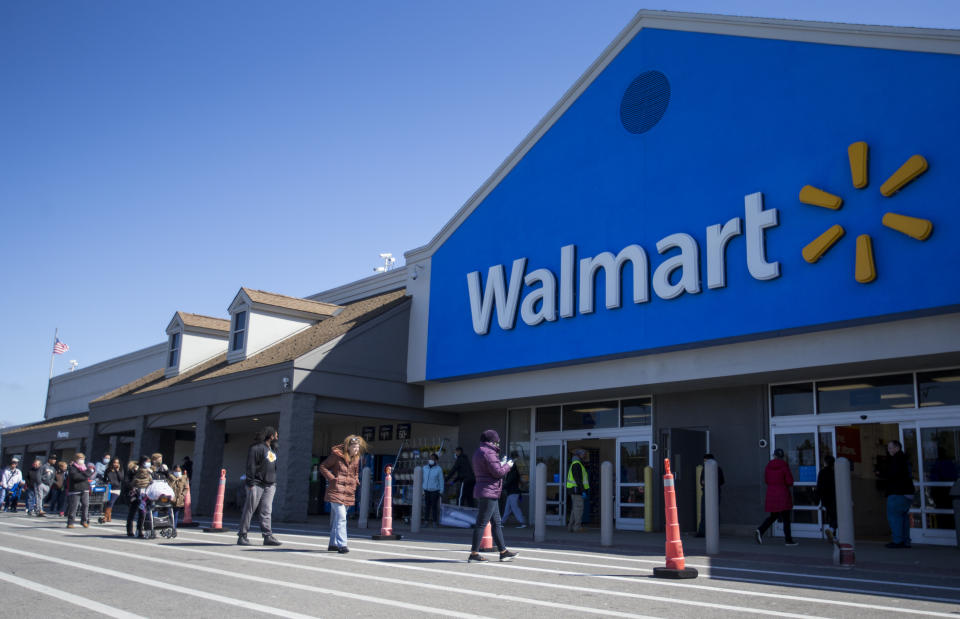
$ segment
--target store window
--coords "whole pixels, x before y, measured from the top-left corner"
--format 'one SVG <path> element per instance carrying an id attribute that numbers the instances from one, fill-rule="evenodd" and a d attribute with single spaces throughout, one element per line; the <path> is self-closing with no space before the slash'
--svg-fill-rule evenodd
<path id="1" fill-rule="evenodd" d="M 507 454 L 514 459 L 521 479 L 521 489 L 526 492 L 529 480 L 530 431 L 530 424 L 531 408 L 508 410 Z"/>
<path id="2" fill-rule="evenodd" d="M 622 441 L 620 445 L 620 473 L 619 480 L 620 508 L 619 519 L 639 519 L 644 517 L 644 509 L 645 497 L 644 470 L 649 464 L 649 443 L 645 441 Z"/>
<path id="3" fill-rule="evenodd" d="M 169 344 L 168 367 L 173 367 L 178 365 L 179 358 L 180 342 L 181 335 L 178 331 L 170 335 Z"/>
<path id="4" fill-rule="evenodd" d="M 540 407 L 536 409 L 536 431 L 539 432 L 561 431 L 561 406 L 548 406 L 546 407 Z"/>
<path id="5" fill-rule="evenodd" d="M 953 529 L 956 515 L 953 511 L 953 501 L 950 495 L 951 488 L 958 477 L 958 454 L 960 454 L 960 426 L 952 427 L 928 428 L 921 429 L 921 448 L 923 472 L 923 502 L 926 514 L 925 518 L 927 528 L 940 529 Z"/>
<path id="6" fill-rule="evenodd" d="M 911 374 L 862 377 L 830 381 L 817 382 L 818 413 L 833 413 L 906 408 L 915 408 L 913 377 Z"/>
<path id="7" fill-rule="evenodd" d="M 817 468 L 815 437 L 813 432 L 781 434 L 775 435 L 775 448 L 779 448 L 784 450 L 786 461 L 794 478 L 793 497 L 794 505 L 793 520 L 797 523 L 818 523 L 817 503 L 815 495 Z"/>
<path id="8" fill-rule="evenodd" d="M 565 405 L 562 407 L 563 411 L 562 430 L 571 430 L 607 428 L 615 428 L 619 426 L 619 404 L 616 400 Z"/>
<path id="9" fill-rule="evenodd" d="M 233 333 L 232 350 L 239 350 L 243 349 L 245 337 L 246 325 L 246 311 L 241 311 L 234 314 Z"/>
<path id="10" fill-rule="evenodd" d="M 813 382 L 771 386 L 772 416 L 806 415 L 814 413 Z"/>
<path id="11" fill-rule="evenodd" d="M 648 426 L 652 425 L 652 397 L 647 397 L 621 401 L 621 427 Z"/>
<path id="12" fill-rule="evenodd" d="M 919 398 L 921 407 L 953 405 L 960 405 L 960 367 L 956 369 L 917 373 L 917 378 Z"/>

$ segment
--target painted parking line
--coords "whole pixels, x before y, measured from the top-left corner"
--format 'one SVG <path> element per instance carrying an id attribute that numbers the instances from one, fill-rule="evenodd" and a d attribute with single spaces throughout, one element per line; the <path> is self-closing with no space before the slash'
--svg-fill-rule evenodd
<path id="1" fill-rule="evenodd" d="M 146 619 L 145 617 L 106 605 L 62 590 L 54 588 L 0 571 L 0 580 L 10 583 L 14 585 L 46 595 L 51 597 L 98 613 L 102 615 L 119 619 Z"/>
<path id="2" fill-rule="evenodd" d="M 263 577 L 231 572 L 226 570 L 145 556 L 137 555 L 135 560 L 167 565 L 181 569 L 189 569 L 264 584 L 296 589 L 338 597 L 346 598 L 354 602 L 365 602 L 416 611 L 427 614 L 466 619 L 478 619 L 483 616 L 473 614 L 409 603 L 366 595 L 289 582 Z M 43 543 L 130 558 L 129 551 L 119 551 L 60 541 L 45 539 L 33 536 L 21 535 L 0 531 L 0 535 L 35 541 Z M 214 596 L 235 605 L 260 610 L 277 615 L 302 619 L 310 616 L 280 610 L 247 602 L 240 602 L 219 596 Z M 0 551 L 11 552 L 77 566 L 81 565 L 13 549 L 0 547 Z M 185 592 L 202 597 L 215 595 L 171 585 L 159 585 L 154 581 L 142 580 L 156 586 L 177 587 Z M 4 526 L 14 526 L 52 533 L 57 533 L 54 529 L 14 525 L 3 522 Z M 95 568 L 103 573 L 110 572 L 118 575 L 122 573 Z M 123 575 L 126 579 L 133 579 L 138 577 Z M 117 537 L 118 542 L 129 539 Z"/>
<path id="3" fill-rule="evenodd" d="M 266 614 L 283 617 L 290 619 L 317 619 L 311 616 L 282 610 L 250 602 L 231 599 L 223 596 L 167 583 L 163 583 L 129 574 L 92 565 L 75 562 L 12 548 L 5 546 L 0 546 L 0 552 L 10 553 L 34 559 L 67 566 L 83 572 L 94 572 L 129 581 L 161 589 L 167 592 L 180 593 L 250 610 L 255 610 Z M 49 540 L 1 532 L 0 535 L 22 538 L 27 537 L 32 540 L 44 542 L 49 542 Z M 143 557 L 135 557 L 139 561 Z M 131 558 L 128 553 L 127 558 Z"/>
<path id="4" fill-rule="evenodd" d="M 548 569 L 521 565 L 511 563 L 501 566 L 504 569 L 560 575 L 585 577 L 654 586 L 677 587 L 702 590 L 709 592 L 735 595 L 841 606 L 890 612 L 950 617 L 956 619 L 957 615 L 918 610 L 904 609 L 900 607 L 786 594 L 726 588 L 724 587 L 663 580 L 639 579 L 630 577 L 594 574 L 564 570 Z M 365 548 L 355 548 L 359 551 L 406 558 L 427 559 L 440 562 L 463 563 L 463 560 L 449 559 L 439 559 L 435 556 L 395 552 L 383 549 L 394 546 L 392 542 L 387 546 L 383 546 L 376 550 L 369 550 Z M 927 602 L 956 604 L 958 599 L 905 594 L 896 594 L 900 597 Z M 860 589 L 833 587 L 818 587 L 836 592 L 863 595 L 873 595 L 887 593 Z M 787 586 L 796 586 L 795 583 L 753 579 L 736 580 L 748 584 Z M 442 574 L 450 574 L 450 570 L 440 570 L 411 566 L 396 565 L 397 568 L 433 571 Z M 677 603 L 723 608 L 723 606 L 692 601 L 672 600 Z M 309 547 L 326 548 L 326 545 L 288 540 L 288 543 Z M 563 584 L 560 588 L 590 592 L 596 592 L 597 588 L 577 587 Z M 508 582 L 528 582 L 533 585 L 540 586 L 547 584 L 530 581 L 507 579 Z M 604 594 L 621 595 L 625 593 L 603 589 Z M 574 562 L 557 560 L 556 563 L 569 564 Z M 763 613 L 768 612 L 756 608 L 753 612 Z M 736 606 L 730 609 L 745 610 Z M 287 537 L 305 537 L 295 535 Z M 642 594 L 625 594 L 639 596 Z"/>
<path id="5" fill-rule="evenodd" d="M 398 569 L 449 576 L 465 577 L 469 579 L 493 581 L 525 586 L 532 586 L 560 590 L 566 592 L 575 591 L 592 594 L 600 593 L 607 596 L 703 608 L 714 610 L 729 610 L 737 613 L 806 619 L 817 616 L 808 613 L 798 614 L 764 609 L 689 600 L 683 600 L 670 597 L 617 591 L 564 584 L 544 583 L 514 578 L 445 570 L 398 564 L 391 564 L 390 570 Z M 32 536 L 24 536 L 32 540 L 129 557 L 129 552 L 94 548 L 71 543 L 47 540 Z M 207 571 L 215 568 L 202 568 L 179 562 L 175 562 L 138 555 L 138 559 L 175 564 L 179 566 Z M 372 564 L 369 560 L 348 558 L 338 555 L 337 563 L 345 561 L 364 565 L 368 567 Z M 181 531 L 180 536 L 211 540 L 210 536 L 197 533 L 185 535 Z M 176 543 L 166 543 L 152 546 L 158 548 L 177 549 Z M 116 541 L 142 545 L 142 542 L 118 537 Z M 326 546 L 297 542 L 291 543 L 302 546 L 326 548 Z M 288 562 L 283 566 L 296 569 L 306 567 Z M 57 534 L 58 530 L 47 528 L 39 528 L 43 532 Z M 217 552 L 213 555 L 222 558 L 228 558 L 232 555 Z M 247 558 L 238 556 L 237 560 L 260 561 L 263 559 Z M 419 558 L 415 555 L 408 555 L 397 553 L 383 553 L 385 554 Z M 20 528 L 33 528 L 23 525 L 8 525 Z M 539 572 L 560 573 L 550 570 L 538 570 Z M 183 551 L 193 551 L 194 549 L 178 548 Z M 1 531 L 0 535 L 12 535 Z M 224 572 L 232 576 L 232 572 Z M 432 559 L 432 557 L 418 557 Z M 477 569 L 484 569 L 481 565 Z"/>

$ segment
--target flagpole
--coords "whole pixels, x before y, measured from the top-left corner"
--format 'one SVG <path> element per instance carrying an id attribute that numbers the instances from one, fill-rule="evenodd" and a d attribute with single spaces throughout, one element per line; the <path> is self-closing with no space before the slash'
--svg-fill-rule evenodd
<path id="1" fill-rule="evenodd" d="M 55 354 L 54 349 L 56 342 L 58 338 L 58 326 L 55 330 L 55 336 L 53 344 L 51 346 L 51 355 L 49 373 L 49 379 L 47 380 L 52 380 L 53 367 Z"/>

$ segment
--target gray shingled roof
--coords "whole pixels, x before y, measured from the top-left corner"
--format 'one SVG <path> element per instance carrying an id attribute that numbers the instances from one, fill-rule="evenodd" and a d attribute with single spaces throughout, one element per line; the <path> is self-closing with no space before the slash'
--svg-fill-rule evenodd
<path id="1" fill-rule="evenodd" d="M 254 303 L 306 312 L 326 317 L 333 316 L 342 308 L 338 305 L 277 294 L 243 287 L 241 289 Z"/>
<path id="2" fill-rule="evenodd" d="M 340 314 L 316 324 L 244 360 L 230 364 L 226 360 L 225 352 L 175 377 L 165 378 L 162 368 L 116 389 L 98 398 L 92 402 L 105 402 L 125 396 L 150 392 L 181 384 L 197 383 L 204 380 L 292 361 L 398 306 L 409 302 L 403 289 L 354 302 L 345 306 Z"/>
<path id="3" fill-rule="evenodd" d="M 230 320 L 202 315 L 178 311 L 177 315 L 185 326 L 195 327 L 227 332 L 230 332 Z"/>

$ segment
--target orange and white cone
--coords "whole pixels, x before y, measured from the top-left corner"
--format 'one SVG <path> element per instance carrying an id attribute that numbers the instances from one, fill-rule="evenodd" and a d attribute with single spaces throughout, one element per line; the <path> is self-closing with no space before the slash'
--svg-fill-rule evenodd
<path id="1" fill-rule="evenodd" d="M 223 532 L 227 530 L 222 527 L 223 509 L 226 480 L 226 470 L 221 468 L 221 472 L 215 509 L 211 526 L 201 529 L 205 532 Z"/>
<path id="2" fill-rule="evenodd" d="M 666 545 L 666 566 L 661 568 L 653 568 L 653 575 L 660 578 L 683 579 L 697 578 L 698 574 L 697 569 L 685 567 L 685 561 L 679 527 L 674 484 L 674 477 L 671 473 L 669 459 L 664 459 L 665 471 L 663 480 L 664 488 L 665 523 Z"/>
<path id="3" fill-rule="evenodd" d="M 384 488 L 384 493 L 382 511 L 382 522 L 380 534 L 373 535 L 371 539 L 378 540 L 397 540 L 401 539 L 401 535 L 393 533 L 392 524 L 392 467 L 388 465 L 385 469 Z"/>
<path id="4" fill-rule="evenodd" d="M 193 522 L 192 516 L 191 499 L 191 489 L 188 481 L 184 495 L 184 517 L 182 522 L 177 525 L 181 528 L 188 527 L 198 527 L 197 523 Z"/>
<path id="5" fill-rule="evenodd" d="M 493 545 L 492 530 L 492 522 L 487 522 L 480 545 L 479 552 L 494 552 L 495 550 Z"/>

